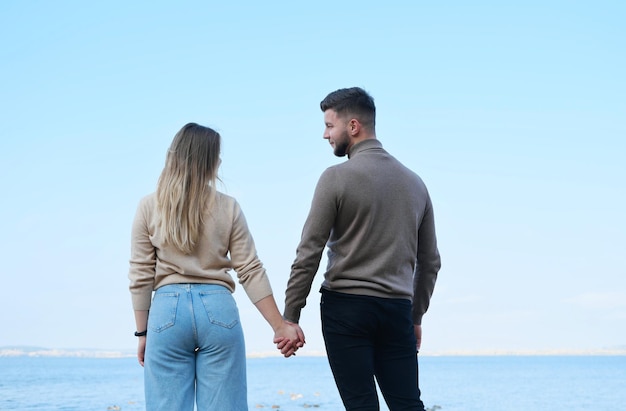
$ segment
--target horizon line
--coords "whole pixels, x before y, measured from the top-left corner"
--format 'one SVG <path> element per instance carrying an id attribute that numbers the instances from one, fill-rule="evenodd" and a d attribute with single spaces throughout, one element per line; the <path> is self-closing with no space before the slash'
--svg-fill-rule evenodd
<path id="1" fill-rule="evenodd" d="M 626 347 L 617 347 L 615 348 L 590 349 L 500 349 L 464 350 L 438 350 L 429 351 L 423 350 L 418 354 L 422 357 L 467 356 L 619 356 L 626 355 Z M 131 358 L 136 356 L 135 351 L 130 349 L 115 350 L 111 349 L 66 349 L 20 346 L 0 347 L 0 357 L 64 357 L 87 358 Z M 248 351 L 245 356 L 250 359 L 259 358 L 282 357 L 278 351 Z M 297 357 L 327 357 L 326 352 L 322 350 L 304 350 L 297 353 Z"/>

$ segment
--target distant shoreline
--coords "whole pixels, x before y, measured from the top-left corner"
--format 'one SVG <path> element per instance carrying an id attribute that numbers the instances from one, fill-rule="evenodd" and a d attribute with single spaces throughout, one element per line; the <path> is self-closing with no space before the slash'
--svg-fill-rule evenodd
<path id="1" fill-rule="evenodd" d="M 563 349 L 541 350 L 504 350 L 498 349 L 474 351 L 470 350 L 464 351 L 460 350 L 438 351 L 423 351 L 419 356 L 424 357 L 466 356 L 626 356 L 626 348 L 614 348 L 612 349 L 574 350 Z M 0 347 L 0 357 L 28 357 L 39 358 L 43 357 L 58 358 L 131 358 L 136 356 L 134 350 L 110 350 L 88 349 L 54 349 L 38 347 Z M 247 358 L 257 358 L 280 357 L 280 352 L 247 352 Z M 298 357 L 325 357 L 326 353 L 322 351 L 309 351 L 303 350 L 298 352 Z"/>

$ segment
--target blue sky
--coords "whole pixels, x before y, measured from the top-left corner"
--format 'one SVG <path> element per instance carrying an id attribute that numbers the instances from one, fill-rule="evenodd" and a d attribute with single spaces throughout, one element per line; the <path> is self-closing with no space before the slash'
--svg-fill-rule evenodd
<path id="1" fill-rule="evenodd" d="M 290 267 L 317 178 L 326 167 L 341 162 L 322 138 L 323 122 L 318 102 L 331 90 L 358 85 L 372 93 L 378 107 L 377 134 L 385 148 L 424 178 L 433 199 L 443 266 L 424 326 L 423 352 L 496 349 L 503 350 L 594 349 L 626 346 L 626 164 L 626 55 L 626 4 L 620 1 L 432 2 L 311 2 L 111 1 L 98 4 L 75 1 L 8 1 L 0 4 L 0 162 L 3 224 L 0 313 L 3 324 L 0 345 L 32 345 L 57 348 L 134 349 L 134 324 L 127 285 L 130 226 L 139 198 L 154 190 L 172 136 L 189 120 L 219 129 L 223 137 L 222 191 L 235 196 L 242 205 L 281 308 Z M 249 351 L 272 351 L 271 332 L 240 287 L 236 293 Z M 322 266 L 301 320 L 311 352 L 324 349 L 317 314 Z"/>

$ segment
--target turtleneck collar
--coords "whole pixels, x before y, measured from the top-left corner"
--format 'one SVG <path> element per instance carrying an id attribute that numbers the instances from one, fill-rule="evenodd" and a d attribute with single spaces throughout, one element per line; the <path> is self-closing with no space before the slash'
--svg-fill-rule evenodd
<path id="1" fill-rule="evenodd" d="M 360 142 L 352 146 L 348 154 L 348 159 L 352 158 L 359 153 L 371 149 L 378 148 L 382 148 L 382 143 L 378 140 L 374 138 L 370 138 L 372 139 L 367 139 Z"/>

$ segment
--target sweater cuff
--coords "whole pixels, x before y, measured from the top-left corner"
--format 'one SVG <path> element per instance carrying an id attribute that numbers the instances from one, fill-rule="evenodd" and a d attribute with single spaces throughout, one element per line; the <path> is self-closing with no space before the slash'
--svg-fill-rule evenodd
<path id="1" fill-rule="evenodd" d="M 289 307 L 285 307 L 283 318 L 285 320 L 297 324 L 299 321 L 301 310 Z"/>

